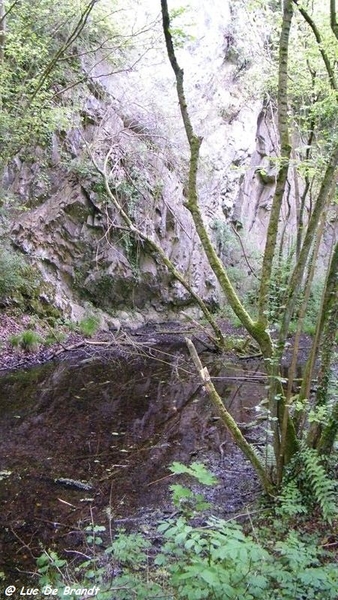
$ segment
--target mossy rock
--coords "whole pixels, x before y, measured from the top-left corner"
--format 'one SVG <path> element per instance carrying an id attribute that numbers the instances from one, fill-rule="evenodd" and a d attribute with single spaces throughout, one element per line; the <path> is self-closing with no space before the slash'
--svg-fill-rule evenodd
<path id="1" fill-rule="evenodd" d="M 258 168 L 256 169 L 256 173 L 260 180 L 264 185 L 271 185 L 275 183 L 276 179 L 276 174 L 275 172 L 269 173 L 263 168 Z"/>

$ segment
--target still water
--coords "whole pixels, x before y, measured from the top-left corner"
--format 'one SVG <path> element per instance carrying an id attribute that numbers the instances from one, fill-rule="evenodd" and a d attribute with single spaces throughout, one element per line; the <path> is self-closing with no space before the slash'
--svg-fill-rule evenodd
<path id="1" fill-rule="evenodd" d="M 168 492 L 168 466 L 175 460 L 187 463 L 198 460 L 213 466 L 220 480 L 219 486 L 213 490 L 213 499 L 226 514 L 239 509 L 257 485 L 249 466 L 234 447 L 203 391 L 183 344 L 170 344 L 150 348 L 118 349 L 93 355 L 83 352 L 68 358 L 4 376 L 0 379 L 0 492 L 1 510 L 0 569 L 12 583 L 20 583 L 34 577 L 35 561 L 44 548 L 55 548 L 59 551 L 77 552 L 82 548 L 84 527 L 93 521 L 97 524 L 107 524 L 108 515 L 116 526 L 138 523 L 146 513 L 150 520 L 171 511 Z M 251 420 L 254 407 L 262 397 L 264 383 L 257 373 L 258 366 L 252 364 L 239 367 L 204 354 L 202 359 L 212 365 L 211 370 L 224 401 L 239 421 L 244 424 Z"/>

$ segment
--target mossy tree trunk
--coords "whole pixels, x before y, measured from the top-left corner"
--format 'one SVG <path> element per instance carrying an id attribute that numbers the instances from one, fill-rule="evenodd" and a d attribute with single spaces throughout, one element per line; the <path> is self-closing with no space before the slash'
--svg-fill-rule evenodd
<path id="1" fill-rule="evenodd" d="M 242 451 L 254 467 L 257 474 L 260 479 L 264 489 L 268 495 L 273 495 L 274 491 L 274 487 L 261 461 L 258 457 L 252 445 L 248 443 L 238 426 L 236 422 L 225 407 L 222 400 L 212 382 L 207 368 L 202 365 L 196 350 L 191 340 L 185 339 L 191 356 L 200 378 L 201 382 L 205 388 L 215 408 L 230 433 L 236 444 Z"/>
<path id="2" fill-rule="evenodd" d="M 198 203 L 197 178 L 200 148 L 202 140 L 194 131 L 189 114 L 184 89 L 184 74 L 177 61 L 170 31 L 170 21 L 167 0 L 161 0 L 163 28 L 168 56 L 175 75 L 178 100 L 182 118 L 190 150 L 188 179 L 186 208 L 190 211 L 200 240 L 210 265 L 217 278 L 224 293 L 231 307 L 243 325 L 260 346 L 265 357 L 270 357 L 272 352 L 272 341 L 266 329 L 252 319 L 240 300 L 232 284 L 224 267 L 217 254 L 208 234 Z"/>
<path id="3" fill-rule="evenodd" d="M 289 131 L 288 98 L 288 65 L 290 32 L 293 13 L 293 5 L 292 0 L 286 0 L 284 4 L 283 18 L 279 46 L 278 94 L 278 127 L 280 146 L 279 168 L 276 182 L 276 186 L 272 204 L 267 234 L 264 254 L 261 275 L 261 280 L 259 296 L 259 321 L 266 326 L 273 265 L 276 252 L 280 215 L 288 174 L 291 149 Z"/>
<path id="4" fill-rule="evenodd" d="M 6 18 L 5 13 L 4 0 L 0 0 L 0 64 L 3 63 L 4 57 L 5 42 L 6 34 Z"/>
<path id="5" fill-rule="evenodd" d="M 292 15 L 292 1 L 288 0 L 285 7 L 281 39 L 279 84 L 281 89 L 279 94 L 280 108 L 279 124 L 282 147 L 279 173 L 269 229 L 261 279 L 260 304 L 260 315 L 258 321 L 252 319 L 239 298 L 222 263 L 218 257 L 203 220 L 198 201 L 197 180 L 200 147 L 202 140 L 194 131 L 190 118 L 185 95 L 183 72 L 177 61 L 170 31 L 170 21 L 167 0 L 161 0 L 163 28 L 168 56 L 175 75 L 177 92 L 182 119 L 190 149 L 187 201 L 185 205 L 191 214 L 199 237 L 208 260 L 232 309 L 242 324 L 258 344 L 264 357 L 270 382 L 270 409 L 273 416 L 272 423 L 275 453 L 277 460 L 280 453 L 280 431 L 281 419 L 284 412 L 284 394 L 280 378 L 279 352 L 272 340 L 268 328 L 266 315 L 273 261 L 276 249 L 280 210 L 287 178 L 289 157 L 291 150 L 288 131 L 287 94 L 287 73 L 288 44 Z M 287 418 L 284 449 L 287 463 L 297 448 L 297 441 L 291 420 Z"/>
<path id="6" fill-rule="evenodd" d="M 297 295 L 301 286 L 305 270 L 317 232 L 320 221 L 330 199 L 335 181 L 335 174 L 337 169 L 338 159 L 338 144 L 333 149 L 328 162 L 321 184 L 314 209 L 309 222 L 303 244 L 301 250 L 290 279 L 286 295 L 285 304 L 286 307 L 284 311 L 280 333 L 280 344 L 284 343 L 287 335 L 297 300 Z"/>
<path id="7" fill-rule="evenodd" d="M 335 246 L 327 279 L 322 308 L 319 323 L 319 336 L 321 337 L 320 352 L 320 370 L 318 378 L 318 388 L 316 394 L 316 399 L 314 409 L 315 411 L 323 407 L 327 407 L 330 401 L 329 394 L 329 387 L 331 380 L 331 368 L 335 353 L 336 339 L 338 328 L 338 242 Z M 331 451 L 338 428 L 338 422 L 336 414 L 338 402 L 335 399 L 335 405 L 328 422 L 326 426 L 322 424 L 320 420 L 313 422 L 310 428 L 308 436 L 308 445 L 319 449 L 321 453 L 328 453 Z"/>

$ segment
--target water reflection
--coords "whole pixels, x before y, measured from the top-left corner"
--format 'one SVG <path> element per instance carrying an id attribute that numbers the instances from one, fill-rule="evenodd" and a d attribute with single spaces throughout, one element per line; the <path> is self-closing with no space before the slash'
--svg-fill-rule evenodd
<path id="1" fill-rule="evenodd" d="M 28 571 L 33 569 L 35 558 L 41 554 L 41 547 L 60 546 L 75 549 L 81 547 L 83 526 L 92 518 L 100 524 L 108 507 L 117 521 L 151 508 L 165 508 L 168 498 L 167 465 L 176 460 L 187 462 L 212 456 L 222 472 L 221 460 L 224 452 L 232 453 L 236 461 L 244 461 L 234 452 L 230 439 L 217 419 L 189 361 L 184 347 L 162 347 L 146 352 L 112 352 L 93 357 L 86 354 L 2 377 L 0 394 L 1 471 L 6 472 L 0 486 L 2 513 L 2 562 L 0 569 L 9 574 L 11 582 L 24 580 L 17 570 Z M 250 410 L 262 398 L 262 382 L 246 381 L 247 373 L 238 373 L 237 365 L 216 364 L 212 356 L 204 359 L 213 362 L 212 372 L 221 395 L 239 420 L 245 422 L 251 419 Z M 242 500 L 238 490 L 246 481 L 235 482 L 236 464 L 224 470 L 224 478 L 218 491 L 219 497 L 228 502 L 228 511 Z M 251 468 L 241 465 L 241 480 L 245 468 L 252 483 Z"/>

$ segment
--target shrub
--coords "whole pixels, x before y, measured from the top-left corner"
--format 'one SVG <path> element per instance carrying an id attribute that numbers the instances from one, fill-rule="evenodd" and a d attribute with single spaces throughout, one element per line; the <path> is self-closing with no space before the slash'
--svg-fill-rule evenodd
<path id="1" fill-rule="evenodd" d="M 25 288 L 27 280 L 26 278 L 27 272 L 29 268 L 23 257 L 8 250 L 0 250 L 0 299 L 2 302 L 10 300 L 14 298 L 16 294 L 21 294 Z"/>
<path id="2" fill-rule="evenodd" d="M 78 327 L 81 333 L 86 336 L 88 337 L 92 337 L 98 330 L 99 326 L 99 320 L 98 316 L 90 315 L 79 322 Z"/>
<path id="3" fill-rule="evenodd" d="M 66 336 L 65 332 L 55 330 L 51 330 L 47 335 L 44 340 L 44 345 L 46 346 L 50 346 L 56 343 L 61 343 L 65 340 Z"/>
<path id="4" fill-rule="evenodd" d="M 38 349 L 39 344 L 43 343 L 43 339 L 39 335 L 38 333 L 32 330 L 26 330 L 19 334 L 14 335 L 9 338 L 10 344 L 14 347 L 19 347 L 27 352 L 32 352 Z"/>
<path id="5" fill-rule="evenodd" d="M 159 525 L 156 541 L 162 536 L 162 547 L 152 546 L 150 540 L 138 533 L 127 534 L 124 530 L 118 531 L 109 547 L 101 555 L 95 552 L 95 545 L 101 548 L 103 541 L 101 534 L 106 528 L 96 525 L 86 528 L 92 558 L 79 565 L 76 569 L 77 587 L 88 587 L 94 582 L 100 589 L 96 600 L 129 600 L 133 598 L 148 600 L 158 598 L 165 600 L 200 600 L 204 599 L 223 600 L 274 600 L 278 598 L 285 600 L 335 600 L 337 596 L 338 575 L 335 560 L 330 561 L 330 557 L 321 547 L 319 537 L 301 534 L 289 527 L 268 531 L 263 527 L 255 526 L 254 535 L 248 535 L 239 523 L 205 515 L 206 505 L 201 499 L 201 495 L 181 485 L 173 485 L 172 489 L 175 506 L 179 509 L 177 518 L 171 518 Z M 63 597 L 61 591 L 72 574 L 59 558 L 45 553 L 38 563 L 45 584 L 57 576 L 60 581 L 59 598 Z M 188 467 L 175 462 L 171 469 L 174 473 L 194 476 L 201 483 L 213 485 L 215 480 L 198 462 Z M 189 499 L 189 511 L 186 503 Z M 202 511 L 197 520 L 198 511 Z"/>

